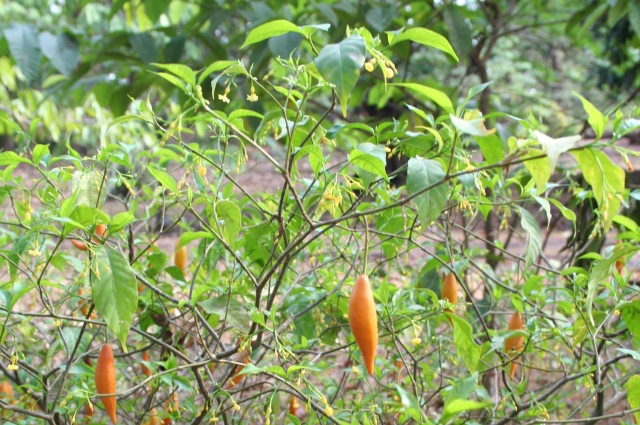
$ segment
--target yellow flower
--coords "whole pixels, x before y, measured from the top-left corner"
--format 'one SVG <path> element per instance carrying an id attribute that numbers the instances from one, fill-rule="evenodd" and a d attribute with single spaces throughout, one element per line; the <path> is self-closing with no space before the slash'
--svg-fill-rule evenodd
<path id="1" fill-rule="evenodd" d="M 29 255 L 33 257 L 37 257 L 41 255 L 41 252 L 36 248 L 32 249 L 34 250 L 30 250 L 28 251 Z"/>
<path id="2" fill-rule="evenodd" d="M 385 67 L 385 73 L 386 77 L 390 79 L 393 78 L 394 74 L 394 72 L 391 68 Z"/>
<path id="3" fill-rule="evenodd" d="M 19 369 L 18 365 L 12 363 L 8 367 L 7 365 L 7 369 L 13 371 L 17 371 Z"/>
<path id="4" fill-rule="evenodd" d="M 365 68 L 368 72 L 372 72 L 374 69 L 374 65 L 370 62 L 366 62 L 364 66 L 365 66 Z"/>
<path id="5" fill-rule="evenodd" d="M 226 103 L 230 103 L 230 99 L 227 96 L 227 95 L 230 91 L 230 87 L 228 85 L 225 90 L 224 94 L 220 94 L 218 95 L 218 99 L 221 100 Z"/>
<path id="6" fill-rule="evenodd" d="M 413 346 L 416 346 L 420 344 L 421 343 L 421 339 L 416 337 L 417 338 L 413 338 L 412 341 L 411 340 Z"/>
<path id="7" fill-rule="evenodd" d="M 207 171 L 205 167 L 201 165 L 197 167 L 197 173 L 201 176 L 205 176 Z"/>
<path id="8" fill-rule="evenodd" d="M 327 405 L 325 408 L 325 414 L 329 417 L 331 417 L 333 415 L 334 411 L 331 407 Z"/>
<path id="9" fill-rule="evenodd" d="M 251 94 L 249 95 L 247 95 L 247 100 L 254 102 L 258 100 L 258 96 L 255 93 L 255 89 L 253 85 L 251 87 Z"/>

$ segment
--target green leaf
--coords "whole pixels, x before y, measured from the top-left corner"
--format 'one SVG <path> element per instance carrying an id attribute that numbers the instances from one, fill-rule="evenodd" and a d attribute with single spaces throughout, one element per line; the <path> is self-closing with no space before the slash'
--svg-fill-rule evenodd
<path id="1" fill-rule="evenodd" d="M 504 159 L 505 153 L 500 139 L 497 135 L 493 134 L 485 137 L 480 136 L 476 136 L 475 139 L 479 146 L 484 157 L 488 164 L 494 164 L 498 163 Z"/>
<path id="2" fill-rule="evenodd" d="M 129 34 L 128 40 L 140 59 L 146 64 L 150 64 L 158 60 L 158 50 L 154 39 L 149 32 L 137 32 Z"/>
<path id="3" fill-rule="evenodd" d="M 460 11 L 461 7 L 453 4 L 448 4 L 444 7 L 443 16 L 445 25 L 448 31 L 449 38 L 458 54 L 463 58 L 467 58 L 472 46 L 472 39 L 471 28 Z"/>
<path id="4" fill-rule="evenodd" d="M 418 211 L 418 215 L 424 226 L 428 226 L 432 222 L 437 219 L 444 207 L 449 195 L 449 187 L 446 183 L 436 184 L 442 181 L 445 175 L 442 165 L 438 162 L 433 160 L 417 158 L 410 158 L 408 164 L 407 181 L 406 185 L 407 191 L 410 196 L 420 192 L 423 192 L 412 200 Z M 437 184 L 437 185 L 428 190 L 424 191 L 427 187 Z"/>
<path id="5" fill-rule="evenodd" d="M 322 150 L 319 146 L 308 145 L 299 149 L 295 154 L 295 158 L 297 159 L 306 155 L 310 156 L 309 157 L 309 162 L 312 169 L 316 178 L 324 169 L 324 159 Z"/>
<path id="6" fill-rule="evenodd" d="M 388 181 L 388 179 L 385 168 L 386 162 L 379 157 L 380 150 L 384 151 L 384 147 L 372 144 L 372 143 L 360 143 L 356 148 L 351 151 L 349 155 L 349 162 L 360 169 L 371 173 Z"/>
<path id="7" fill-rule="evenodd" d="M 200 231 L 196 232 L 185 232 L 180 236 L 179 243 L 176 249 L 178 249 L 189 244 L 191 242 L 198 239 L 210 239 L 214 238 L 214 235 L 208 232 L 204 231 Z"/>
<path id="8" fill-rule="evenodd" d="M 607 123 L 608 119 L 592 104 L 586 99 L 579 94 L 575 92 L 573 94 L 580 99 L 582 103 L 584 108 L 588 115 L 588 121 L 590 125 L 593 129 L 596 135 L 596 140 L 601 138 Z"/>
<path id="9" fill-rule="evenodd" d="M 192 89 L 195 87 L 196 83 L 195 73 L 188 66 L 180 64 L 166 64 L 152 63 L 152 65 L 162 69 L 170 72 L 178 77 L 182 80 L 189 84 Z"/>
<path id="10" fill-rule="evenodd" d="M 106 198 L 106 180 L 92 172 L 88 171 L 85 174 L 77 170 L 74 174 L 72 181 L 72 190 L 75 195 L 76 193 L 76 201 L 75 205 L 85 205 L 89 207 L 101 209 Z"/>
<path id="11" fill-rule="evenodd" d="M 107 127 L 106 131 L 107 130 L 113 126 L 121 123 L 136 119 L 143 119 L 143 117 L 136 115 L 122 115 L 112 120 Z"/>
<path id="12" fill-rule="evenodd" d="M 452 103 L 450 99 L 446 94 L 439 90 L 428 87 L 420 84 L 414 83 L 394 83 L 388 85 L 395 86 L 404 87 L 410 90 L 428 98 L 445 110 L 445 111 L 449 113 L 453 113 L 454 111 Z"/>
<path id="13" fill-rule="evenodd" d="M 185 92 L 187 91 L 184 82 L 180 79 L 171 74 L 166 73 L 162 72 L 156 72 L 150 71 L 160 76 Z"/>
<path id="14" fill-rule="evenodd" d="M 573 224 L 575 230 L 576 222 L 576 216 L 575 212 L 565 207 L 559 200 L 552 198 L 547 198 L 547 200 L 558 208 L 565 219 L 570 220 Z"/>
<path id="15" fill-rule="evenodd" d="M 525 254 L 525 267 L 531 266 L 539 256 L 541 250 L 542 240 L 538 224 L 533 215 L 523 208 L 519 207 L 518 208 L 521 219 L 520 223 L 523 229 L 527 232 L 529 239 Z"/>
<path id="16" fill-rule="evenodd" d="M 473 341 L 473 331 L 471 326 L 462 318 L 454 314 L 448 313 L 444 313 L 453 321 L 454 331 L 454 344 L 459 355 L 462 359 L 465 365 L 471 374 L 474 374 L 481 354 L 481 347 Z"/>
<path id="17" fill-rule="evenodd" d="M 222 319 L 226 317 L 226 321 L 239 332 L 245 334 L 249 331 L 251 322 L 251 317 L 250 313 L 239 301 L 232 297 L 230 300 L 226 294 L 215 298 L 211 298 L 198 303 L 208 314 L 214 314 L 218 316 Z M 227 311 L 227 303 L 229 304 Z"/>
<path id="18" fill-rule="evenodd" d="M 547 155 L 549 164 L 550 171 L 554 173 L 559 155 L 574 147 L 577 142 L 581 140 L 581 136 L 577 135 L 554 139 L 536 130 L 534 133 L 535 137 L 544 149 Z"/>
<path id="19" fill-rule="evenodd" d="M 587 149 L 572 151 L 572 154 L 576 159 L 586 181 L 590 184 L 604 222 L 603 226 L 606 233 L 609 229 L 613 219 L 620 207 L 621 202 L 616 195 L 622 194 L 625 188 L 625 174 L 621 167 L 615 165 L 607 155 L 600 151 L 589 148 L 585 148 Z"/>
<path id="20" fill-rule="evenodd" d="M 364 40 L 361 36 L 356 34 L 344 40 L 337 44 L 329 44 L 324 47 L 314 62 L 319 73 L 326 81 L 334 86 L 341 104 L 343 116 L 346 117 L 347 102 L 350 93 L 355 86 L 365 61 L 366 47 Z"/>
<path id="21" fill-rule="evenodd" d="M 446 418 L 457 414 L 462 412 L 482 409 L 486 407 L 487 403 L 470 400 L 457 399 L 450 402 L 446 403 L 442 414 L 443 418 Z"/>
<path id="22" fill-rule="evenodd" d="M 549 162 L 546 158 L 542 157 L 540 158 L 524 161 L 524 164 L 534 180 L 536 184 L 538 195 L 544 192 L 547 183 L 551 175 L 549 167 Z M 543 152 L 537 149 L 529 149 L 529 153 L 522 158 L 541 156 Z"/>
<path id="23" fill-rule="evenodd" d="M 627 303 L 620 307 L 620 312 L 631 334 L 636 340 L 640 344 L 640 301 L 633 301 L 635 302 Z"/>
<path id="24" fill-rule="evenodd" d="M 296 32 L 305 35 L 304 31 L 294 24 L 285 20 L 276 20 L 261 25 L 251 30 L 242 46 L 240 48 L 242 49 L 247 46 L 264 40 L 276 36 L 292 32 Z"/>
<path id="25" fill-rule="evenodd" d="M 625 216 L 619 215 L 617 215 L 613 218 L 613 222 L 617 223 L 625 227 L 629 230 L 635 233 L 640 236 L 640 228 L 637 223 L 633 220 Z"/>
<path id="26" fill-rule="evenodd" d="M 629 4 L 628 17 L 631 27 L 635 33 L 640 40 L 640 2 L 636 1 L 631 1 Z M 640 423 L 640 420 L 637 421 Z"/>
<path id="27" fill-rule="evenodd" d="M 411 28 L 404 31 L 390 42 L 390 46 L 400 42 L 408 40 L 438 49 L 448 54 L 457 61 L 459 61 L 459 59 L 455 52 L 445 37 L 433 31 L 423 28 Z"/>
<path id="28" fill-rule="evenodd" d="M 420 405 L 418 401 L 413 394 L 402 387 L 396 383 L 395 387 L 400 397 L 400 400 L 407 414 L 418 421 L 421 415 L 421 410 Z"/>
<path id="29" fill-rule="evenodd" d="M 638 251 L 638 248 L 630 247 L 615 250 L 610 257 L 605 258 L 597 262 L 590 271 L 587 286 L 587 296 L 586 300 L 587 308 L 587 312 L 592 324 L 594 324 L 593 305 L 593 301 L 598 288 L 608 276 L 612 275 L 612 269 L 617 259 L 627 255 L 630 253 Z"/>
<path id="30" fill-rule="evenodd" d="M 636 409 L 640 408 L 640 375 L 635 375 L 630 377 L 626 384 L 627 394 L 627 398 L 629 405 L 632 409 Z M 640 423 L 640 411 L 634 413 L 636 423 Z"/>
<path id="31" fill-rule="evenodd" d="M 474 136 L 484 137 L 489 136 L 495 133 L 496 129 L 487 130 L 485 127 L 483 118 L 479 118 L 475 119 L 467 120 L 459 118 L 451 114 L 450 118 L 454 126 L 464 134 L 468 134 Z"/>
<path id="32" fill-rule="evenodd" d="M 108 246 L 102 246 L 97 249 L 92 270 L 98 271 L 89 273 L 92 290 L 92 298 L 98 312 L 104 319 L 109 329 L 117 335 L 125 352 L 127 352 L 126 339 L 136 311 L 138 306 L 138 290 L 135 275 L 128 262 L 122 254 Z"/>
<path id="33" fill-rule="evenodd" d="M 255 111 L 244 109 L 237 109 L 230 113 L 228 117 L 228 121 L 245 117 L 253 117 L 262 119 L 264 116 L 261 114 Z"/>
<path id="34" fill-rule="evenodd" d="M 198 77 L 198 85 L 202 84 L 205 78 L 209 76 L 212 73 L 220 71 L 238 63 L 237 61 L 215 61 L 204 70 Z"/>
<path id="35" fill-rule="evenodd" d="M 234 203 L 230 201 L 221 201 L 216 204 L 216 212 L 218 223 L 222 230 L 222 233 L 226 241 L 232 249 L 235 249 L 237 243 L 242 221 L 241 212 L 240 208 Z M 216 224 L 212 222 L 212 226 L 216 226 Z"/>
<path id="36" fill-rule="evenodd" d="M 4 35 L 8 43 L 9 49 L 20 70 L 25 77 L 28 84 L 34 81 L 40 70 L 41 53 L 37 30 L 32 25 L 12 23 L 4 29 Z"/>
<path id="37" fill-rule="evenodd" d="M 80 58 L 79 44 L 75 37 L 66 33 L 54 35 L 46 31 L 39 34 L 39 39 L 40 47 L 42 52 L 59 72 L 67 77 L 71 75 L 77 64 Z"/>
<path id="38" fill-rule="evenodd" d="M 177 194 L 178 191 L 176 183 L 172 176 L 165 172 L 161 170 L 151 167 L 147 167 L 147 169 L 154 178 L 163 186 L 170 190 L 173 194 Z"/>
<path id="39" fill-rule="evenodd" d="M 7 151 L 5 152 L 0 152 L 0 166 L 5 166 L 16 165 L 20 163 L 34 164 L 28 159 L 20 156 L 12 151 Z"/>
<path id="40" fill-rule="evenodd" d="M 37 165 L 39 164 L 43 157 L 47 156 L 45 155 L 50 155 L 49 146 L 44 144 L 38 144 L 33 148 L 32 155 L 33 163 Z"/>
<path id="41" fill-rule="evenodd" d="M 109 224 L 109 232 L 113 234 L 123 229 L 128 225 L 134 221 L 134 216 L 133 212 L 129 211 L 124 211 L 126 212 L 121 212 L 115 215 Z"/>

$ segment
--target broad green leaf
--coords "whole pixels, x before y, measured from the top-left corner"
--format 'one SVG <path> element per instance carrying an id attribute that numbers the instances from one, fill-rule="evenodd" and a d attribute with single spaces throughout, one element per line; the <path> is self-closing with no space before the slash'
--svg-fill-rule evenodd
<path id="1" fill-rule="evenodd" d="M 451 114 L 454 112 L 454 108 L 450 99 L 446 94 L 439 90 L 428 87 L 420 84 L 414 83 L 394 83 L 389 85 L 393 86 L 404 87 L 410 90 L 428 98 L 447 112 Z"/>
<path id="2" fill-rule="evenodd" d="M 366 51 L 365 43 L 362 37 L 357 34 L 343 40 L 337 44 L 329 44 L 324 47 L 314 62 L 319 73 L 326 81 L 334 86 L 341 104 L 343 116 L 346 117 L 347 103 L 350 92 L 352 91 L 359 77 L 361 68 L 364 66 Z"/>
<path id="3" fill-rule="evenodd" d="M 231 66 L 237 64 L 237 61 L 215 61 L 204 70 L 198 77 L 198 84 L 202 84 L 205 78 L 209 76 L 212 73 L 220 71 L 226 69 Z"/>
<path id="4" fill-rule="evenodd" d="M 455 127 L 463 133 L 468 134 L 474 136 L 484 137 L 489 136 L 496 132 L 496 129 L 487 130 L 484 124 L 484 119 L 482 118 L 467 120 L 459 118 L 452 114 L 451 113 L 450 118 Z"/>
<path id="5" fill-rule="evenodd" d="M 240 333 L 245 334 L 249 331 L 251 322 L 251 317 L 250 313 L 239 301 L 234 298 L 229 299 L 227 294 L 208 299 L 198 303 L 208 314 L 214 314 L 220 317 L 221 320 L 226 317 L 226 321 Z"/>
<path id="6" fill-rule="evenodd" d="M 88 171 L 85 174 L 77 170 L 74 174 L 72 181 L 72 189 L 74 194 L 76 194 L 76 205 L 81 205 L 83 204 L 89 207 L 101 209 L 106 198 L 107 187 L 106 186 L 106 179 L 101 175 Z"/>
<path id="7" fill-rule="evenodd" d="M 603 225 L 605 233 L 609 230 L 614 216 L 616 215 L 620 207 L 621 203 L 617 196 L 623 193 L 625 186 L 625 172 L 618 166 L 616 166 L 606 154 L 598 150 L 588 148 L 571 152 L 576 159 L 586 181 L 590 184 L 604 223 Z"/>
<path id="8" fill-rule="evenodd" d="M 569 220 L 573 223 L 574 227 L 574 231 L 575 230 L 576 222 L 576 217 L 575 212 L 565 207 L 559 200 L 552 198 L 547 198 L 547 200 L 558 208 L 565 219 Z"/>
<path id="9" fill-rule="evenodd" d="M 244 109 L 237 109 L 230 113 L 228 117 L 229 122 L 230 121 L 236 119 L 247 117 L 253 117 L 262 119 L 264 116 L 261 114 L 255 111 Z"/>
<path id="10" fill-rule="evenodd" d="M 640 344 L 640 301 L 635 301 L 630 303 L 623 305 L 620 309 L 621 314 L 631 334 L 636 340 Z"/>
<path id="11" fill-rule="evenodd" d="M 630 377 L 626 384 L 627 394 L 627 398 L 629 405 L 632 409 L 640 409 L 640 375 L 635 375 Z M 640 423 L 640 411 L 634 413 L 636 423 Z"/>
<path id="12" fill-rule="evenodd" d="M 145 119 L 141 116 L 135 115 L 122 115 L 112 120 L 109 124 L 106 129 L 107 130 L 113 126 L 118 124 L 132 120 L 139 119 Z"/>
<path id="13" fill-rule="evenodd" d="M 191 242 L 198 239 L 205 239 L 214 238 L 214 235 L 208 232 L 204 231 L 199 231 L 197 232 L 186 232 L 181 235 L 176 249 L 178 249 L 189 244 Z"/>
<path id="14" fill-rule="evenodd" d="M 590 125 L 593 129 L 596 135 L 596 140 L 601 138 L 607 123 L 607 118 L 592 104 L 586 99 L 579 94 L 575 92 L 573 94 L 580 99 L 582 103 L 584 108 L 588 115 L 588 121 Z"/>
<path id="15" fill-rule="evenodd" d="M 409 196 L 422 192 L 412 200 L 418 211 L 419 216 L 423 226 L 427 226 L 437 219 L 444 207 L 449 195 L 449 186 L 443 180 L 445 174 L 441 164 L 433 160 L 417 158 L 410 158 L 408 164 L 407 181 L 406 185 Z M 427 187 L 434 185 L 431 189 L 424 191 Z"/>
<path id="16" fill-rule="evenodd" d="M 634 1 L 630 1 L 629 3 L 628 18 L 632 28 L 638 38 L 640 38 L 640 2 Z M 640 420 L 637 421 L 640 423 Z"/>
<path id="17" fill-rule="evenodd" d="M 589 330 L 593 331 L 594 326 L 599 326 L 602 322 L 608 316 L 602 312 L 594 312 L 593 316 L 595 325 L 591 325 L 587 319 L 586 323 L 582 315 L 578 315 L 575 322 L 573 326 L 572 335 L 572 346 L 573 348 L 577 347 L 580 343 L 584 341 L 587 336 L 590 335 Z"/>
<path id="18" fill-rule="evenodd" d="M 542 240 L 538 224 L 534 217 L 524 208 L 518 207 L 521 218 L 520 222 L 522 227 L 528 234 L 528 242 L 525 254 L 525 267 L 527 268 L 533 264 L 534 264 L 539 255 L 541 250 Z"/>
<path id="19" fill-rule="evenodd" d="M 180 64 L 166 64 L 152 63 L 151 65 L 155 66 L 162 69 L 170 72 L 184 81 L 189 84 L 192 90 L 195 87 L 196 83 L 195 73 L 188 66 Z"/>
<path id="20" fill-rule="evenodd" d="M 308 145 L 303 147 L 296 152 L 295 157 L 297 159 L 307 155 L 309 156 L 309 162 L 312 169 L 316 177 L 323 171 L 324 167 L 324 159 L 321 147 L 310 145 Z"/>
<path id="21" fill-rule="evenodd" d="M 186 92 L 187 90 L 185 83 L 180 79 L 172 74 L 161 72 L 156 72 L 150 71 L 160 76 L 182 90 L 182 91 Z"/>
<path id="22" fill-rule="evenodd" d="M 361 123 L 355 123 L 343 124 L 337 123 L 333 124 L 325 134 L 328 139 L 334 139 L 340 131 L 353 128 L 362 130 L 373 135 L 375 134 L 374 130 L 370 127 L 365 124 Z"/>
<path id="23" fill-rule="evenodd" d="M 241 212 L 240 208 L 234 203 L 230 201 L 221 201 L 216 204 L 216 213 L 218 220 L 218 224 L 221 228 L 225 239 L 231 248 L 234 249 L 237 243 L 242 221 Z"/>
<path id="24" fill-rule="evenodd" d="M 636 222 L 628 217 L 620 215 L 616 215 L 613 219 L 613 222 L 617 223 L 625 227 L 629 230 L 635 233 L 640 236 L 640 229 Z"/>
<path id="25" fill-rule="evenodd" d="M 542 157 L 540 158 L 524 161 L 524 164 L 534 180 L 536 184 L 538 195 L 544 192 L 547 183 L 551 175 L 549 167 L 549 162 L 546 158 Z M 543 152 L 537 149 L 529 149 L 529 153 L 522 158 L 541 156 Z"/>
<path id="26" fill-rule="evenodd" d="M 32 155 L 32 159 L 34 164 L 39 165 L 39 164 L 43 157 L 47 156 L 45 155 L 50 155 L 49 146 L 45 144 L 38 144 L 33 148 Z"/>
<path id="27" fill-rule="evenodd" d="M 366 142 L 368 143 L 360 143 L 356 148 L 351 151 L 349 155 L 349 162 L 358 168 L 367 172 L 371 173 L 376 176 L 381 177 L 388 181 L 388 179 L 385 168 L 386 164 L 384 154 L 380 157 L 379 153 L 384 151 L 384 147 Z"/>
<path id="28" fill-rule="evenodd" d="M 138 306 L 138 288 L 134 273 L 125 257 L 119 252 L 108 246 L 102 246 L 97 249 L 93 262 L 92 271 L 89 275 L 92 289 L 92 298 L 98 312 L 106 322 L 109 329 L 117 335 L 125 352 L 127 352 L 126 340 L 133 318 Z"/>
<path id="29" fill-rule="evenodd" d="M 457 399 L 450 402 L 446 403 L 442 414 L 443 418 L 446 418 L 457 414 L 462 412 L 482 409 L 486 407 L 487 403 L 470 400 Z"/>
<path id="30" fill-rule="evenodd" d="M 170 190 L 173 194 L 177 194 L 178 191 L 176 183 L 172 176 L 165 172 L 161 170 L 151 167 L 147 167 L 147 169 L 154 178 L 163 186 Z"/>
<path id="31" fill-rule="evenodd" d="M 39 34 L 40 47 L 42 52 L 59 72 L 67 77 L 71 75 L 77 64 L 80 58 L 79 44 L 75 37 L 67 33 L 62 33 L 55 35 L 46 31 Z"/>
<path id="32" fill-rule="evenodd" d="M 445 404 L 451 401 L 458 399 L 468 399 L 469 397 L 477 387 L 477 382 L 478 374 L 473 374 L 455 382 L 450 390 L 447 392 L 444 400 Z"/>
<path id="33" fill-rule="evenodd" d="M 421 410 L 420 405 L 418 401 L 412 393 L 408 391 L 404 388 L 397 384 L 396 383 L 395 387 L 400 397 L 400 400 L 407 414 L 411 416 L 414 420 L 419 420 L 421 415 Z"/>
<path id="34" fill-rule="evenodd" d="M 449 39 L 455 48 L 456 52 L 464 59 L 466 59 L 472 47 L 472 38 L 471 29 L 465 18 L 460 11 L 461 7 L 454 4 L 448 4 L 444 7 L 443 14 L 444 22 L 448 32 Z"/>
<path id="35" fill-rule="evenodd" d="M 481 347 L 473 341 L 473 331 L 471 326 L 462 318 L 454 314 L 449 313 L 445 313 L 453 322 L 454 329 L 453 334 L 454 344 L 459 356 L 462 358 L 463 362 L 471 374 L 475 373 L 478 362 L 480 358 L 481 351 Z"/>
<path id="36" fill-rule="evenodd" d="M 488 136 L 483 137 L 481 136 L 477 136 L 474 138 L 478 144 L 484 157 L 488 164 L 494 164 L 498 163 L 504 159 L 505 153 L 500 139 L 497 135 L 493 134 Z"/>
<path id="37" fill-rule="evenodd" d="M 128 39 L 133 49 L 141 60 L 146 64 L 150 64 L 158 60 L 158 50 L 154 39 L 149 32 L 137 32 L 129 34 Z"/>
<path id="38" fill-rule="evenodd" d="M 242 46 L 240 48 L 242 49 L 247 46 L 264 40 L 276 36 L 292 32 L 300 33 L 304 36 L 305 35 L 304 31 L 294 24 L 285 20 L 276 20 L 261 25 L 251 30 Z"/>
<path id="39" fill-rule="evenodd" d="M 534 135 L 547 154 L 549 165 L 551 172 L 554 172 L 556 167 L 559 156 L 573 147 L 577 142 L 581 140 L 581 136 L 577 135 L 554 139 L 536 130 L 535 129 Z"/>
<path id="40" fill-rule="evenodd" d="M 611 256 L 603 259 L 597 262 L 590 271 L 587 286 L 587 297 L 586 299 L 587 313 L 592 324 L 594 324 L 593 305 L 593 301 L 598 288 L 603 282 L 608 277 L 612 274 L 612 270 L 617 259 L 627 255 L 633 252 L 637 252 L 639 248 L 631 247 L 625 247 L 614 251 Z"/>
<path id="41" fill-rule="evenodd" d="M 95 223 L 107 223 L 110 221 L 110 217 L 99 208 L 91 207 L 84 204 L 79 204 L 70 215 L 69 218 L 75 222 L 80 224 L 85 227 L 87 227 Z"/>
<path id="42" fill-rule="evenodd" d="M 132 211 L 127 211 L 118 213 L 114 216 L 109 224 L 109 233 L 115 233 L 123 229 L 128 225 L 134 221 L 134 215 Z"/>
<path id="43" fill-rule="evenodd" d="M 34 164 L 28 159 L 20 156 L 12 151 L 7 151 L 5 152 L 0 152 L 0 166 L 7 166 L 16 165 L 20 163 Z"/>
<path id="44" fill-rule="evenodd" d="M 28 84 L 34 81 L 40 71 L 41 51 L 37 31 L 32 25 L 26 24 L 18 24 L 14 22 L 8 25 L 4 30 L 4 35 L 9 47 L 9 49 L 20 70 L 25 77 Z"/>
<path id="45" fill-rule="evenodd" d="M 457 61 L 459 61 L 459 59 L 452 47 L 445 37 L 433 31 L 423 28 L 415 27 L 417 28 L 411 28 L 402 32 L 399 36 L 393 39 L 390 45 L 393 45 L 400 42 L 409 40 L 417 43 L 436 48 L 448 54 Z"/>

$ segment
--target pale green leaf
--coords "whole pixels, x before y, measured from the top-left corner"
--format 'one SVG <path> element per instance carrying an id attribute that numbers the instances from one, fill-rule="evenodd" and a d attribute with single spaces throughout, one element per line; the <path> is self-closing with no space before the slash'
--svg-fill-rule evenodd
<path id="1" fill-rule="evenodd" d="M 251 30 L 242 46 L 240 47 L 241 49 L 247 46 L 264 40 L 276 36 L 292 32 L 301 33 L 304 37 L 305 35 L 304 31 L 294 24 L 285 20 L 276 20 L 261 25 Z"/>

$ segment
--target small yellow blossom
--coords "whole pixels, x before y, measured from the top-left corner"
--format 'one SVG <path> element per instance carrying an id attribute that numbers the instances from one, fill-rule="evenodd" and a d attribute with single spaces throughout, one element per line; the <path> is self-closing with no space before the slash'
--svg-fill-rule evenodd
<path id="1" fill-rule="evenodd" d="M 197 173 L 201 176 L 205 176 L 207 171 L 205 167 L 201 165 L 200 164 L 197 168 Z"/>
<path id="2" fill-rule="evenodd" d="M 365 66 L 365 68 L 368 72 L 372 72 L 374 69 L 374 65 L 370 62 L 366 62 L 364 66 Z"/>
<path id="3" fill-rule="evenodd" d="M 230 91 L 230 87 L 228 85 L 225 90 L 224 94 L 220 94 L 218 95 L 218 99 L 221 100 L 226 103 L 230 103 L 230 99 L 226 96 L 228 95 Z"/>
<path id="4" fill-rule="evenodd" d="M 417 337 L 415 338 L 413 338 L 412 341 L 411 340 L 413 346 L 417 346 L 421 343 L 421 339 Z"/>
<path id="5" fill-rule="evenodd" d="M 390 79 L 394 77 L 394 72 L 391 68 L 385 67 L 384 69 L 386 77 Z"/>
<path id="6" fill-rule="evenodd" d="M 258 100 L 258 96 L 255 93 L 255 89 L 253 85 L 251 87 L 251 94 L 249 95 L 247 95 L 247 100 L 254 102 Z"/>
<path id="7" fill-rule="evenodd" d="M 7 365 L 7 369 L 13 371 L 17 371 L 19 368 L 17 364 L 13 364 L 13 363 L 8 366 Z"/>
<path id="8" fill-rule="evenodd" d="M 331 407 L 327 405 L 325 408 L 325 414 L 329 417 L 331 417 L 333 415 L 334 411 Z"/>
<path id="9" fill-rule="evenodd" d="M 28 210 L 25 214 L 25 221 L 30 221 L 32 216 L 31 215 L 31 214 Z"/>

